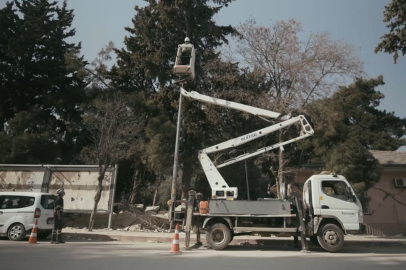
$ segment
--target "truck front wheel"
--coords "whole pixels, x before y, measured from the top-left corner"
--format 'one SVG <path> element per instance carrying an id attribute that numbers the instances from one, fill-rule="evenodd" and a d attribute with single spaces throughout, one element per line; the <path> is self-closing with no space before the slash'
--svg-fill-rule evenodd
<path id="1" fill-rule="evenodd" d="M 231 232 L 229 228 L 225 225 L 221 223 L 217 223 L 212 225 L 211 225 L 206 232 L 206 239 L 207 243 L 212 249 L 217 250 L 221 250 L 223 249 L 230 243 L 231 239 Z"/>
<path id="2" fill-rule="evenodd" d="M 335 252 L 339 250 L 343 247 L 344 243 L 344 235 L 342 231 L 337 225 L 333 224 L 326 224 L 320 229 L 319 230 L 317 236 L 318 241 L 321 247 L 327 251 L 331 252 Z"/>

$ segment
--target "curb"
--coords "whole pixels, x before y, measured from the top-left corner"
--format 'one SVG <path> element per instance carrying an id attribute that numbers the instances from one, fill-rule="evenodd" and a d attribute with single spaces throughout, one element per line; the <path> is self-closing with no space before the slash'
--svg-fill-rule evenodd
<path id="1" fill-rule="evenodd" d="M 90 240 L 107 241 L 135 242 L 162 243 L 172 243 L 174 237 L 164 237 L 142 236 L 111 235 L 90 233 L 63 233 L 64 236 L 68 236 L 70 238 Z M 228 245 L 252 245 L 275 246 L 293 246 L 293 240 L 279 239 L 271 239 L 273 240 L 265 239 L 246 239 L 243 238 L 239 239 L 235 239 Z M 406 241 L 365 241 L 347 240 L 344 246 L 351 247 L 402 247 L 406 247 Z M 183 242 L 184 238 L 180 238 L 181 242 Z M 205 239 L 203 237 L 202 242 L 205 243 Z M 192 238 L 191 241 L 193 243 L 194 238 Z"/>

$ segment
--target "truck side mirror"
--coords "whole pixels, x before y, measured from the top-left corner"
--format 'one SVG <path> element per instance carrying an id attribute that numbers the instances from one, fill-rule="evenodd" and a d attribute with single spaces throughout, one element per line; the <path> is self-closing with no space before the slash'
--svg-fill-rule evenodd
<path id="1" fill-rule="evenodd" d="M 348 186 L 346 187 L 349 199 L 351 199 L 351 201 L 355 203 L 357 202 L 357 198 L 356 197 L 353 193 L 351 187 Z"/>

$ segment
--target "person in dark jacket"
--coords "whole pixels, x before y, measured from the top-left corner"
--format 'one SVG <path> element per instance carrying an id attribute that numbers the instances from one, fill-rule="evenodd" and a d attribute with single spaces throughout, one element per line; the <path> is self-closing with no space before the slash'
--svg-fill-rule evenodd
<path id="1" fill-rule="evenodd" d="M 62 238 L 62 233 L 61 235 L 62 229 L 62 218 L 64 205 L 64 201 L 63 198 L 65 194 L 65 192 L 63 188 L 57 190 L 57 198 L 55 203 L 54 212 L 54 223 L 51 242 L 53 244 L 65 243 Z"/>

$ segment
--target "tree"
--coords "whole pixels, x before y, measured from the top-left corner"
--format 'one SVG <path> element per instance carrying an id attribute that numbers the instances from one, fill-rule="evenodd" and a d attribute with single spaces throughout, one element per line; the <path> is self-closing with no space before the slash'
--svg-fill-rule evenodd
<path id="1" fill-rule="evenodd" d="M 328 98 L 316 101 L 309 105 L 308 113 L 314 126 L 315 134 L 308 140 L 299 142 L 300 148 L 306 152 L 302 162 L 323 161 L 328 169 L 344 175 L 353 185 L 358 194 L 362 196 L 362 191 L 366 190 L 379 180 L 380 171 L 378 162 L 374 159 L 369 150 L 394 151 L 406 144 L 404 137 L 406 133 L 406 118 L 399 118 L 392 112 L 381 111 L 378 107 L 384 95 L 375 89 L 384 84 L 383 76 L 372 79 L 356 79 L 354 83 L 346 87 L 342 86 L 334 95 Z"/>
<path id="2" fill-rule="evenodd" d="M 1 145 L 7 148 L 3 150 L 8 154 L 0 157 L 1 162 L 32 163 L 52 163 L 69 162 L 77 149 L 74 146 L 81 136 L 81 117 L 80 104 L 87 100 L 83 90 L 86 85 L 84 81 L 79 78 L 76 73 L 66 69 L 64 55 L 70 49 L 80 50 L 80 44 L 69 43 L 67 40 L 75 35 L 75 29 L 71 28 L 74 16 L 73 11 L 68 9 L 65 1 L 60 8 L 56 2 L 50 2 L 46 0 L 24 0 L 7 2 L 5 7 L 0 10 L 0 72 L 0 109 Z M 47 149 L 46 153 L 42 149 Z"/>
<path id="3" fill-rule="evenodd" d="M 134 91 L 138 90 L 155 92 L 156 88 L 163 87 L 174 78 L 172 71 L 177 45 L 183 41 L 188 36 L 199 53 L 200 60 L 203 62 L 214 56 L 213 49 L 227 42 L 226 36 L 235 32 L 234 28 L 230 26 L 217 26 L 213 18 L 221 9 L 234 0 L 178 0 L 174 1 L 170 0 L 159 1 L 155 0 L 145 0 L 149 3 L 144 7 L 135 6 L 136 14 L 133 20 L 133 27 L 125 27 L 130 35 L 125 37 L 124 43 L 127 49 L 116 50 L 117 56 L 117 66 L 112 67 L 112 74 L 115 78 L 114 82 L 121 91 Z M 200 71 L 200 64 L 195 67 Z M 209 5 L 210 1 L 216 5 Z"/>
<path id="4" fill-rule="evenodd" d="M 83 149 L 82 155 L 88 160 L 95 160 L 99 167 L 99 173 L 96 194 L 94 200 L 94 207 L 90 218 L 89 227 L 90 232 L 93 227 L 98 203 L 100 200 L 106 171 L 108 167 L 113 166 L 128 156 L 132 145 L 136 143 L 137 137 L 142 130 L 144 121 L 143 117 L 136 112 L 130 105 L 125 97 L 117 94 L 100 97 L 93 101 L 93 109 L 86 112 L 84 119 L 86 127 L 91 135 L 92 143 Z"/>
<path id="5" fill-rule="evenodd" d="M 344 82 L 347 77 L 355 77 L 363 74 L 363 63 L 355 56 L 353 47 L 343 42 L 332 40 L 328 33 L 311 34 L 303 41 L 299 39 L 299 34 L 302 30 L 301 24 L 295 20 L 279 21 L 268 27 L 256 25 L 255 20 L 251 19 L 239 26 L 238 30 L 241 35 L 236 41 L 236 46 L 229 49 L 235 52 L 236 58 L 241 60 L 252 69 L 263 73 L 266 78 L 267 91 L 268 97 L 264 101 L 266 107 L 285 114 L 300 113 L 306 112 L 308 105 L 314 101 L 332 94 L 340 84 Z M 281 149 L 278 158 L 279 162 L 278 171 L 279 185 L 284 182 L 283 167 L 287 164 Z M 286 132 L 282 130 L 279 134 L 279 140 L 283 142 Z"/>
<path id="6" fill-rule="evenodd" d="M 384 14 L 384 18 L 383 22 L 387 23 L 386 27 L 389 28 L 389 33 L 385 34 L 381 37 L 381 41 L 375 49 L 375 53 L 379 52 L 383 52 L 393 54 L 393 58 L 395 65 L 399 57 L 399 51 L 404 55 L 406 54 L 406 0 L 392 0 L 392 2 L 385 6 Z"/>
<path id="7" fill-rule="evenodd" d="M 166 0 L 160 1 L 148 0 L 148 5 L 142 8 L 136 6 L 135 9 L 137 13 L 132 21 L 133 25 L 125 29 L 130 33 L 124 40 L 125 48 L 116 51 L 117 55 L 117 64 L 112 67 L 109 78 L 113 86 L 123 92 L 130 93 L 144 93 L 149 107 L 149 121 L 161 122 L 165 118 L 169 126 L 175 127 L 177 110 L 177 101 L 179 97 L 178 86 L 172 84 L 174 76 L 171 71 L 176 53 L 177 46 L 188 36 L 198 51 L 198 61 L 195 68 L 199 77 L 190 87 L 195 88 L 203 79 L 204 72 L 201 67 L 210 60 L 218 57 L 214 50 L 227 41 L 227 36 L 235 32 L 231 26 L 218 26 L 213 17 L 232 0 L 195 0 L 191 1 L 183 0 Z M 191 107 L 183 119 L 183 124 L 180 161 L 184 184 L 182 189 L 186 195 L 192 177 L 191 167 L 196 163 L 190 156 L 197 156 L 197 150 L 201 148 L 202 135 L 196 133 L 197 127 L 189 128 L 196 119 L 191 117 L 205 117 L 197 104 Z M 171 132 L 162 137 L 161 129 L 152 129 L 157 134 L 150 134 L 145 143 L 145 151 L 149 157 L 143 161 L 148 163 L 151 159 L 167 157 L 163 163 L 167 167 L 163 169 L 154 168 L 157 180 L 163 171 L 170 172 L 173 165 L 173 144 L 175 140 L 175 133 Z M 166 138 L 169 134 L 172 138 Z M 159 153 L 154 151 L 160 149 Z"/>

